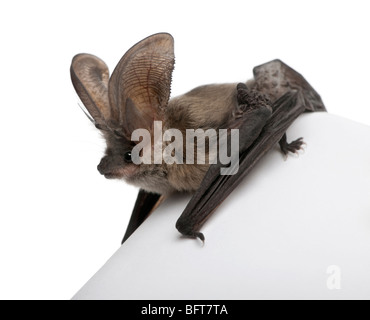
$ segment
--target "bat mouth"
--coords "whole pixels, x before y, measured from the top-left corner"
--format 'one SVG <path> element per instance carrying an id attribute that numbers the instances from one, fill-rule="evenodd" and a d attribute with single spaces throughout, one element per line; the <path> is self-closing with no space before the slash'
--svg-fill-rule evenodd
<path id="1" fill-rule="evenodd" d="M 132 165 L 129 165 L 123 168 L 116 168 L 108 170 L 107 169 L 103 170 L 101 167 L 98 167 L 99 172 L 107 179 L 127 179 L 132 178 L 136 174 L 138 169 L 137 167 Z"/>
<path id="2" fill-rule="evenodd" d="M 123 174 L 117 169 L 111 169 L 105 168 L 100 164 L 99 163 L 98 170 L 102 176 L 103 175 L 105 178 L 110 179 L 114 179 L 121 178 Z"/>
<path id="3" fill-rule="evenodd" d="M 115 173 L 105 173 L 104 176 L 106 179 L 114 179 L 121 178 L 121 176 Z"/>

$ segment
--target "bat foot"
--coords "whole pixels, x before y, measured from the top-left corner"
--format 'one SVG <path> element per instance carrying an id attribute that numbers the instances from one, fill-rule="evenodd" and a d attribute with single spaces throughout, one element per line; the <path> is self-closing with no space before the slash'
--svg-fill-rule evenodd
<path id="1" fill-rule="evenodd" d="M 289 152 L 291 153 L 298 154 L 298 151 L 303 150 L 303 145 L 304 147 L 305 143 L 302 138 L 297 139 L 291 142 L 292 143 L 287 143 L 285 134 L 284 136 L 279 143 L 280 145 L 281 150 L 284 155 L 287 156 Z"/>

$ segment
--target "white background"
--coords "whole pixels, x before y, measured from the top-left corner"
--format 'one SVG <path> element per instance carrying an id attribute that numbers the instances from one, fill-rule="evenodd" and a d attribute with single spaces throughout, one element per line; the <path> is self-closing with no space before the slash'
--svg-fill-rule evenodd
<path id="1" fill-rule="evenodd" d="M 366 1 L 189 1 L 88 1 L 50 2 L 48 1 L 22 1 L 2 2 L 0 6 L 1 56 L 1 137 L 0 264 L 0 299 L 69 299 L 118 248 L 138 190 L 118 181 L 107 181 L 95 170 L 104 150 L 104 142 L 77 105 L 77 97 L 70 82 L 69 69 L 72 57 L 79 52 L 93 53 L 105 60 L 111 70 L 129 47 L 150 34 L 165 31 L 171 33 L 175 39 L 176 66 L 174 71 L 172 93 L 176 95 L 203 83 L 244 81 L 251 77 L 254 66 L 279 57 L 305 76 L 320 94 L 330 112 L 370 125 L 370 104 L 368 100 L 369 48 L 369 9 Z"/>

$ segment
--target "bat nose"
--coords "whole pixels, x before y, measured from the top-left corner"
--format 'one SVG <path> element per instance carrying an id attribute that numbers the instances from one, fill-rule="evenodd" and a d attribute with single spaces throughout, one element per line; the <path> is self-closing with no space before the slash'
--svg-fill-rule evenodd
<path id="1" fill-rule="evenodd" d="M 116 170 L 122 166 L 123 162 L 123 158 L 120 156 L 106 156 L 101 159 L 101 160 L 98 166 L 97 165 L 97 170 L 103 175 L 107 176 L 113 174 Z"/>
<path id="2" fill-rule="evenodd" d="M 107 173 L 108 161 L 108 160 L 106 157 L 102 158 L 96 169 L 100 172 L 99 173 L 103 175 Z"/>

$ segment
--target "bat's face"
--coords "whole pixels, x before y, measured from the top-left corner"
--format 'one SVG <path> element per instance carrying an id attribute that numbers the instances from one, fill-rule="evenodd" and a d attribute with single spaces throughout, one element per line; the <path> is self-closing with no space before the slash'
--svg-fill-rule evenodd
<path id="1" fill-rule="evenodd" d="M 111 133 L 105 133 L 105 137 L 107 144 L 105 155 L 101 160 L 98 166 L 98 171 L 108 179 L 125 179 L 129 180 L 134 178 L 139 172 L 139 166 L 132 163 L 131 153 L 133 146 L 129 141 L 122 137 L 117 136 Z"/>
<path id="2" fill-rule="evenodd" d="M 107 143 L 106 153 L 98 166 L 99 172 L 109 179 L 123 179 L 132 184 L 157 192 L 166 191 L 169 187 L 164 182 L 167 175 L 165 165 L 143 164 L 137 165 L 132 162 L 131 152 L 135 144 L 130 140 L 132 132 L 137 129 L 145 129 L 150 131 L 154 120 L 163 120 L 164 110 L 168 103 L 170 94 L 171 77 L 174 64 L 173 39 L 171 35 L 163 33 L 154 35 L 143 40 L 131 48 L 121 59 L 110 77 L 107 65 L 100 58 L 87 54 L 79 54 L 72 59 L 71 72 L 72 82 L 80 98 L 87 110 L 88 115 L 97 128 L 101 130 Z"/>
<path id="3" fill-rule="evenodd" d="M 110 131 L 105 131 L 103 132 L 107 145 L 105 155 L 101 160 L 97 167 L 98 171 L 108 179 L 119 179 L 148 191 L 159 193 L 166 193 L 170 192 L 174 189 L 169 183 L 167 178 L 168 174 L 168 167 L 165 163 L 159 164 L 134 164 L 131 157 L 132 149 L 136 146 L 133 142 L 128 140 L 124 137 L 115 134 Z"/>

